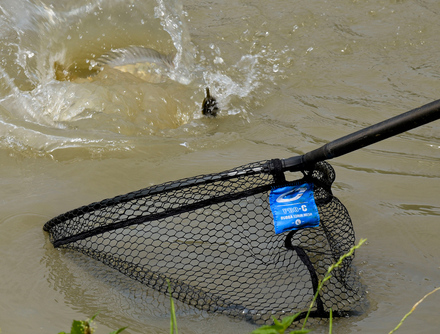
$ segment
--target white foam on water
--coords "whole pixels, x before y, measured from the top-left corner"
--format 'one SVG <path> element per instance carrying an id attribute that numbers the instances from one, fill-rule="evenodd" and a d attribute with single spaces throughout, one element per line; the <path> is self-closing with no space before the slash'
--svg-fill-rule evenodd
<path id="1" fill-rule="evenodd" d="M 54 63 L 67 64 L 72 61 L 75 52 L 89 57 L 83 63 L 90 63 L 100 50 L 82 50 L 85 44 L 89 45 L 102 43 L 102 52 L 109 48 L 108 41 L 112 42 L 112 31 L 104 30 L 116 24 L 124 24 L 115 13 L 121 8 L 125 8 L 124 16 L 142 16 L 143 25 L 150 29 L 162 30 L 161 23 L 167 29 L 178 52 L 173 79 L 184 84 L 190 83 L 189 75 L 185 71 L 182 41 L 185 35 L 182 31 L 183 26 L 176 16 L 181 7 L 177 3 L 173 13 L 171 4 L 158 3 L 164 17 L 155 20 L 154 4 L 119 1 L 105 2 L 101 1 L 83 2 L 65 7 L 37 2 L 31 3 L 24 0 L 19 2 L 13 1 L 0 12 L 0 35 L 2 39 L 2 62 L 0 66 L 0 131 L 1 146 L 21 150 L 25 148 L 39 152 L 49 152 L 58 148 L 96 146 L 110 150 L 118 147 L 117 143 L 126 148 L 126 142 L 137 136 L 154 133 L 169 128 L 176 128 L 188 120 L 187 102 L 174 99 L 165 86 L 156 86 L 134 79 L 123 73 L 113 73 L 96 82 L 89 82 L 85 79 L 81 83 L 65 81 L 61 82 L 54 79 Z M 104 32 L 95 32 L 83 22 L 97 20 Z M 121 27 L 122 35 L 130 35 L 129 27 Z M 156 42 L 163 40 L 165 35 L 159 32 Z M 119 43 L 122 37 L 114 35 Z"/>
<path id="2" fill-rule="evenodd" d="M 175 57 L 174 62 L 175 68 L 171 75 L 171 78 L 183 84 L 188 84 L 193 80 L 190 70 L 193 66 L 194 60 L 194 46 L 192 45 L 188 30 L 185 24 L 184 17 L 185 13 L 182 4 L 180 0 L 171 0 L 167 1 L 163 0 L 157 0 L 157 5 L 155 8 L 155 17 L 160 19 L 162 27 L 168 32 L 173 41 L 173 44 L 177 51 Z"/>
<path id="3" fill-rule="evenodd" d="M 187 24 L 187 14 L 179 0 L 168 1 L 162 0 L 144 2 L 116 0 L 110 1 L 83 1 L 65 6 L 20 0 L 12 2 L 7 11 L 0 11 L 0 33 L 3 57 L 0 67 L 0 145 L 17 151 L 35 151 L 40 155 L 68 147 L 102 151 L 123 150 L 134 146 L 148 136 L 150 141 L 161 141 L 163 137 L 178 137 L 176 143 L 200 141 L 200 127 L 204 127 L 201 105 L 206 87 L 210 88 L 220 107 L 219 117 L 238 115 L 246 120 L 258 102 L 262 83 L 272 80 L 275 71 L 277 58 L 265 49 L 243 53 L 233 64 L 223 52 L 222 46 L 212 42 L 208 44 L 208 51 L 204 51 L 204 45 L 196 46 L 192 43 Z M 175 54 L 172 70 L 166 75 L 170 78 L 161 83 L 146 82 L 132 74 L 115 70 L 102 72 L 88 80 L 95 70 L 96 58 L 113 49 L 128 47 L 130 45 L 139 45 L 157 50 L 163 54 Z M 80 77 L 71 81 L 57 81 L 56 64 L 62 65 L 61 69 Z M 189 136 L 181 141 L 182 135 Z"/>

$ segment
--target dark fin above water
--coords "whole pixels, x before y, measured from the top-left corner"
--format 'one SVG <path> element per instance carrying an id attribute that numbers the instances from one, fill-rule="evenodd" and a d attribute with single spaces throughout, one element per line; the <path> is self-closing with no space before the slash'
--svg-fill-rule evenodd
<path id="1" fill-rule="evenodd" d="M 210 92 L 208 86 L 206 89 L 206 96 L 203 101 L 202 106 L 202 114 L 206 116 L 213 117 L 217 116 L 216 115 L 219 110 L 216 99 L 210 95 Z"/>

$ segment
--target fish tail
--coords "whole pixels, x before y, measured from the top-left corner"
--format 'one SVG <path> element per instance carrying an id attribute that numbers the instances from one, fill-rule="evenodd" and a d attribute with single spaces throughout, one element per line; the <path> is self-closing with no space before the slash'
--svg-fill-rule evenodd
<path id="1" fill-rule="evenodd" d="M 175 66 L 175 60 L 177 52 L 175 51 L 172 52 L 166 56 L 165 55 L 165 60 L 166 64 L 167 64 L 172 68 L 176 67 Z"/>

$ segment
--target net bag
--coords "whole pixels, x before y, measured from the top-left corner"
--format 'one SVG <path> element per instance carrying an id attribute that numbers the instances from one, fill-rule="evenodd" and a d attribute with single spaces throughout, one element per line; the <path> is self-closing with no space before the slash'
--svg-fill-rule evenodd
<path id="1" fill-rule="evenodd" d="M 351 220 L 346 209 L 337 198 L 332 195 L 331 186 L 335 178 L 334 170 L 327 162 L 316 163 L 313 169 L 303 172 L 304 176 L 297 181 L 286 182 L 279 159 L 253 163 L 220 173 L 199 176 L 161 184 L 75 209 L 48 221 L 44 226 L 54 246 L 81 252 L 160 292 L 168 293 L 168 281 L 174 298 L 200 309 L 246 319 L 258 324 L 271 322 L 272 318 L 307 310 L 321 280 L 329 267 L 354 245 L 355 237 Z M 274 230 L 274 220 L 269 201 L 269 194 L 272 189 L 285 185 L 300 184 L 305 182 L 313 184 L 313 195 L 320 218 L 319 226 L 289 231 L 277 235 Z M 311 317 L 327 317 L 331 307 L 334 317 L 361 312 L 365 293 L 352 267 L 352 256 L 345 259 L 342 266 L 332 272 L 332 277 L 322 289 L 311 313 Z"/>

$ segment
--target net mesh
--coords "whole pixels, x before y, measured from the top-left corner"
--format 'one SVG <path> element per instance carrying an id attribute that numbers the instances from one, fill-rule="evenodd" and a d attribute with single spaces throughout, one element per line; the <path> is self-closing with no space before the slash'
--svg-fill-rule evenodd
<path id="1" fill-rule="evenodd" d="M 315 184 L 314 195 L 321 221 L 319 227 L 275 234 L 268 196 L 271 188 L 285 182 L 282 173 L 271 171 L 272 161 L 264 161 L 246 165 L 221 173 L 200 176 L 162 184 L 91 204 L 63 214 L 47 222 L 44 227 L 54 246 L 79 251 L 163 293 L 168 293 L 168 280 L 174 298 L 200 309 L 246 319 L 259 324 L 271 322 L 272 317 L 307 311 L 319 281 L 323 278 L 329 266 L 335 262 L 354 245 L 355 237 L 349 214 L 341 202 L 332 195 L 331 188 L 335 175 L 333 168 L 325 162 L 317 164 L 313 170 L 304 172 L 304 179 Z M 331 307 L 336 316 L 360 312 L 363 307 L 364 292 L 352 267 L 352 257 L 348 257 L 334 273 L 322 290 L 310 316 L 326 317 Z"/>

